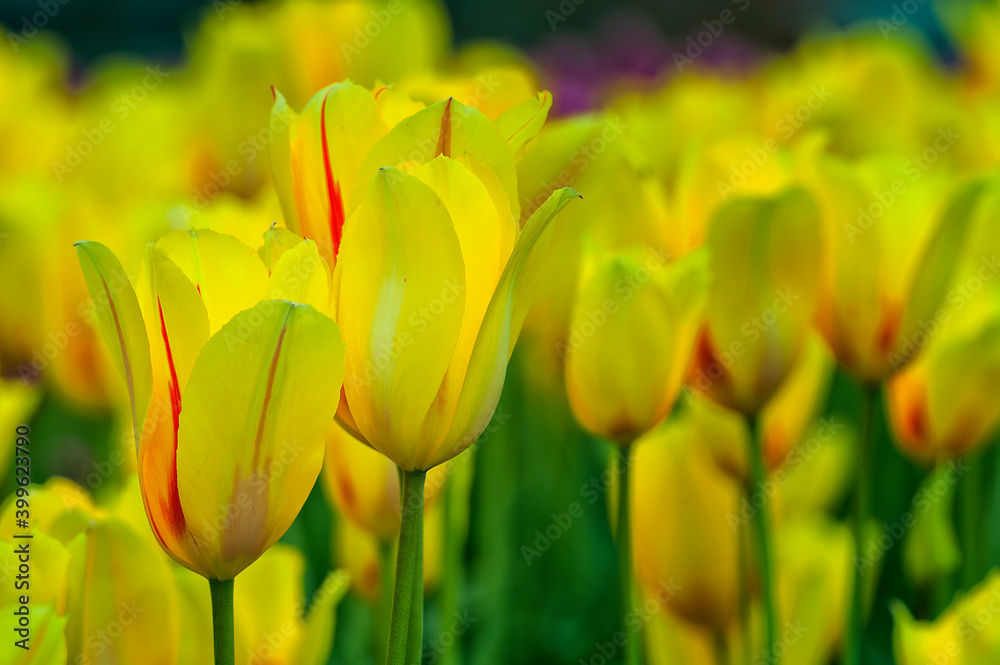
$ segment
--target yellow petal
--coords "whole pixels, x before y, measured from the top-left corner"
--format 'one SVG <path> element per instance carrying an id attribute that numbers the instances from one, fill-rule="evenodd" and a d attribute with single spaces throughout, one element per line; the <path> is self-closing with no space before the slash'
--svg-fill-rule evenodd
<path id="1" fill-rule="evenodd" d="M 278 540 L 291 524 L 313 486 L 322 466 L 324 436 L 336 410 L 343 371 L 343 346 L 335 323 L 311 307 L 282 301 L 264 301 L 239 314 L 208 341 L 198 359 L 185 392 L 177 454 L 178 490 L 185 520 L 200 549 L 199 571 L 223 580 L 232 578 Z"/>
<path id="2" fill-rule="evenodd" d="M 461 394 L 456 405 L 449 432 L 427 459 L 423 460 L 421 468 L 428 469 L 456 456 L 475 441 L 488 424 L 496 408 L 503 386 L 507 364 L 512 353 L 530 304 L 536 281 L 546 256 L 554 218 L 568 203 L 579 196 L 573 189 L 563 188 L 553 193 L 543 205 L 538 208 L 525 225 L 501 277 L 485 314 L 473 349 Z"/>
<path id="3" fill-rule="evenodd" d="M 87 533 L 79 535 L 70 545 L 71 559 L 67 600 L 70 620 L 66 630 L 70 662 L 114 663 L 141 662 L 153 665 L 175 665 L 177 656 L 179 633 L 178 600 L 171 579 L 168 561 L 158 550 L 149 546 L 122 523 L 110 520 L 96 525 Z"/>
<path id="4" fill-rule="evenodd" d="M 152 373 L 146 329 L 135 292 L 127 275 L 115 255 L 100 243 L 82 241 L 76 244 L 77 252 L 101 331 L 118 370 L 125 380 L 129 395 L 132 420 L 136 431 L 135 441 L 138 448 L 140 438 L 137 432 L 145 418 L 152 392 Z"/>
<path id="5" fill-rule="evenodd" d="M 340 258 L 343 287 L 340 294 L 339 318 L 347 346 L 345 391 L 355 423 L 367 441 L 403 469 L 414 469 L 422 441 L 421 426 L 436 397 L 455 350 L 465 306 L 466 271 L 458 239 L 447 210 L 433 191 L 414 177 L 396 168 L 381 169 L 372 181 L 366 200 L 349 222 Z"/>
<path id="6" fill-rule="evenodd" d="M 582 281 L 571 323 L 565 368 L 567 394 L 575 415 L 585 427 L 596 434 L 618 442 L 630 443 L 650 429 L 669 413 L 680 391 L 703 314 L 708 290 L 707 258 L 703 252 L 690 255 L 674 266 L 665 266 L 660 258 L 647 252 L 636 257 L 618 254 L 601 261 Z"/>
<path id="7" fill-rule="evenodd" d="M 512 151 L 497 127 L 480 111 L 450 98 L 437 103 L 400 122 L 372 147 L 361 168 L 362 178 L 373 175 L 376 169 L 386 166 L 422 165 L 441 154 L 457 158 L 467 153 L 490 168 L 501 181 L 510 201 L 510 207 L 517 219 L 520 215 L 520 205 L 517 195 L 517 182 Z"/>
<path id="8" fill-rule="evenodd" d="M 283 227 L 272 226 L 263 236 L 264 242 L 262 246 L 258 248 L 257 252 L 266 267 L 269 274 L 273 271 L 276 263 L 282 254 L 302 242 L 303 238 Z"/>
<path id="9" fill-rule="evenodd" d="M 323 476 L 327 493 L 343 516 L 381 540 L 389 540 L 397 533 L 399 525 L 399 488 L 398 473 L 395 465 L 382 454 L 361 442 L 336 422 L 331 425 L 327 435 L 327 445 Z"/>
<path id="10" fill-rule="evenodd" d="M 239 576 L 234 586 L 235 630 L 237 662 L 292 663 L 300 639 L 299 620 L 299 608 L 302 602 L 305 563 L 302 553 L 294 547 L 279 544 L 272 548 Z"/>
<path id="11" fill-rule="evenodd" d="M 271 273 L 268 289 L 268 298 L 287 300 L 311 305 L 321 312 L 326 312 L 329 308 L 331 279 L 328 265 L 320 254 L 316 243 L 310 240 L 304 240 L 281 254 Z"/>
<path id="12" fill-rule="evenodd" d="M 552 104 L 552 95 L 547 91 L 539 92 L 537 97 L 505 111 L 495 121 L 498 129 L 508 142 L 512 153 L 517 155 L 526 143 L 538 134 L 545 122 Z"/>
<path id="13" fill-rule="evenodd" d="M 163 250 L 171 261 L 179 267 L 199 292 L 207 310 L 211 333 L 215 333 L 237 313 L 249 308 L 264 296 L 268 278 L 265 266 L 253 250 L 235 238 L 204 229 L 193 231 L 175 230 L 157 241 L 156 247 Z"/>
<path id="14" fill-rule="evenodd" d="M 67 649 L 64 631 L 68 619 L 59 614 L 53 606 L 32 603 L 29 610 L 31 615 L 30 636 L 26 643 L 27 649 L 21 648 L 15 643 L 24 638 L 15 632 L 0 644 L 0 660 L 9 665 L 53 665 L 67 662 Z M 22 608 L 20 604 L 0 606 L 0 612 L 6 617 L 12 617 Z"/>
<path id="15" fill-rule="evenodd" d="M 302 636 L 294 662 L 298 665 L 324 665 L 328 662 L 336 626 L 336 607 L 349 587 L 350 580 L 345 571 L 337 570 L 329 573 L 313 597 L 308 612 Z"/>

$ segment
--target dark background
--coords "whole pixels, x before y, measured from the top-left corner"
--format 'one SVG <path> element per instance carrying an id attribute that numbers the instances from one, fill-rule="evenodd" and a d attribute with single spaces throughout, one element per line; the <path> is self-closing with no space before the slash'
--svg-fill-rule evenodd
<path id="1" fill-rule="evenodd" d="M 58 33 L 70 47 L 80 66 L 110 53 L 131 52 L 169 61 L 179 59 L 186 35 L 192 31 L 205 11 L 212 11 L 212 0 L 1 0 L 0 23 L 5 29 L 19 30 L 25 18 L 40 10 L 42 4 L 64 2 L 46 27 Z M 794 44 L 797 38 L 809 29 L 846 25 L 861 20 L 874 20 L 890 16 L 902 0 L 751 0 L 746 10 L 738 13 L 737 30 L 750 42 L 772 49 L 784 49 Z M 457 43 L 476 38 L 497 38 L 531 49 L 553 34 L 545 13 L 573 0 L 445 0 Z M 559 30 L 586 34 L 594 31 L 614 15 L 632 14 L 652 23 L 667 38 L 683 38 L 702 29 L 701 21 L 716 18 L 722 9 L 733 6 L 732 0 L 707 0 L 696 2 L 668 0 L 577 0 L 578 5 L 566 22 L 560 23 Z M 921 30 L 946 59 L 951 52 L 930 0 L 911 0 L 921 4 L 907 25 Z"/>

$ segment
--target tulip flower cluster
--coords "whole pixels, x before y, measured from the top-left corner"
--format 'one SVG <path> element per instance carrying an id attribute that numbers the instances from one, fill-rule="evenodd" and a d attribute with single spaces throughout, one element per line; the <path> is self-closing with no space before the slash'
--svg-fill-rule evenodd
<path id="1" fill-rule="evenodd" d="M 546 662 L 849 664 L 875 663 L 981 665 L 1000 661 L 998 550 L 1000 395 L 1000 5 L 992 0 L 941 13 L 958 57 L 948 65 L 897 19 L 804 38 L 786 54 L 745 55 L 734 68 L 675 53 L 652 79 L 595 73 L 581 97 L 540 48 L 538 61 L 495 41 L 452 47 L 446 12 L 435 0 L 273 0 L 251 4 L 216 2 L 193 34 L 180 67 L 123 56 L 80 69 L 53 35 L 13 36 L 0 66 L 0 290 L 0 662 L 29 664 L 258 664 Z"/>

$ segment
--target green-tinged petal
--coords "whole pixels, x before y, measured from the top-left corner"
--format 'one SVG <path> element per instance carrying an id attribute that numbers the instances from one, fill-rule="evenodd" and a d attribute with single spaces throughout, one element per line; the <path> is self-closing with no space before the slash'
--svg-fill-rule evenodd
<path id="1" fill-rule="evenodd" d="M 261 299 L 266 292 L 268 276 L 265 266 L 253 250 L 235 238 L 207 230 L 202 229 L 193 231 L 180 230 L 171 232 L 157 241 L 156 247 L 164 251 L 169 259 L 176 264 L 195 286 L 205 304 L 212 334 L 216 332 L 237 313 L 250 307 Z"/>
<path id="2" fill-rule="evenodd" d="M 935 319 L 935 314 L 953 283 L 952 278 L 963 256 L 963 250 L 971 224 L 976 217 L 975 212 L 985 188 L 984 181 L 976 181 L 960 190 L 951 200 L 921 261 L 910 292 L 909 305 L 906 309 L 900 329 L 903 339 L 911 339 L 920 329 L 920 325 Z"/>
<path id="3" fill-rule="evenodd" d="M 272 299 L 279 299 L 312 305 L 321 312 L 327 312 L 330 300 L 331 275 L 326 261 L 321 257 L 316 243 L 310 240 L 305 240 L 284 252 L 277 261 L 271 273 L 267 296 Z"/>
<path id="4" fill-rule="evenodd" d="M 295 231 L 299 231 L 301 227 L 294 191 L 292 163 L 292 144 L 296 131 L 298 116 L 288 105 L 283 95 L 272 87 L 274 98 L 269 124 L 273 136 L 268 143 L 268 156 L 272 177 L 279 199 L 286 224 Z"/>
<path id="5" fill-rule="evenodd" d="M 552 105 L 552 96 L 548 91 L 538 92 L 537 97 L 505 111 L 495 121 L 497 128 L 507 141 L 513 154 L 517 155 L 526 143 L 539 133 L 545 122 Z"/>
<path id="6" fill-rule="evenodd" d="M 276 263 L 283 253 L 301 243 L 303 238 L 295 233 L 283 227 L 272 226 L 263 236 L 264 242 L 257 251 L 269 274 L 273 271 Z"/>
<path id="7" fill-rule="evenodd" d="M 570 188 L 563 188 L 553 193 L 543 205 L 539 207 L 526 223 L 502 275 L 485 315 L 472 353 L 463 387 L 448 434 L 421 468 L 430 468 L 455 456 L 473 443 L 489 422 L 499 400 L 505 377 L 507 363 L 512 353 L 529 307 L 536 280 L 546 255 L 554 217 L 573 199 L 580 196 Z"/>
<path id="8" fill-rule="evenodd" d="M 200 547 L 199 569 L 221 580 L 231 579 L 275 543 L 291 524 L 315 482 L 322 465 L 325 433 L 336 411 L 343 372 L 343 347 L 336 324 L 310 306 L 281 301 L 264 301 L 232 318 L 205 346 L 195 366 L 185 392 L 185 407 L 181 413 L 177 463 L 179 497 L 188 529 Z"/>
<path id="9" fill-rule="evenodd" d="M 110 520 L 96 525 L 87 532 L 78 536 L 70 545 L 71 558 L 67 596 L 69 620 L 66 632 L 70 662 L 86 662 L 98 664 L 139 663 L 150 665 L 175 665 L 178 651 L 179 627 L 178 602 L 167 559 L 122 523 Z"/>
<path id="10" fill-rule="evenodd" d="M 130 400 L 131 415 L 136 432 L 135 437 L 137 448 L 140 440 L 139 430 L 146 415 L 152 393 L 152 374 L 149 345 L 146 335 L 146 329 L 134 289 L 120 262 L 108 248 L 96 242 L 83 241 L 76 243 L 77 253 L 94 306 L 94 312 L 108 348 L 117 368 L 125 380 Z"/>
<path id="11" fill-rule="evenodd" d="M 347 346 L 345 391 L 356 426 L 369 443 L 404 469 L 415 469 L 415 454 L 421 443 L 421 428 L 427 412 L 431 409 L 455 350 L 465 309 L 466 271 L 458 238 L 444 204 L 427 185 L 401 170 L 388 168 L 380 170 L 372 181 L 367 198 L 350 221 L 341 254 L 342 284 L 338 316 Z"/>

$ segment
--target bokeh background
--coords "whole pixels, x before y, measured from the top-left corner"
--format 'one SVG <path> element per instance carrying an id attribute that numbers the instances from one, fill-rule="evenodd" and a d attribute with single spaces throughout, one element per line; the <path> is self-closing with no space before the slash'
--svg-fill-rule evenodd
<path id="1" fill-rule="evenodd" d="M 425 641 L 432 646 L 424 662 L 456 662 L 451 643 L 459 643 L 466 662 L 478 665 L 501 663 L 595 663 L 595 646 L 619 629 L 617 567 L 603 485 L 598 500 L 535 561 L 527 562 L 522 548 L 535 546 L 540 533 L 581 496 L 581 488 L 600 480 L 608 465 L 609 449 L 575 425 L 564 399 L 557 399 L 529 352 L 517 351 L 502 402 L 466 473 L 467 514 L 446 513 L 443 519 L 466 537 L 442 546 L 441 559 L 460 574 L 441 580 L 429 594 Z M 446 39 L 455 47 L 489 38 L 513 44 L 535 63 L 540 85 L 555 92 L 554 117 L 597 107 L 612 95 L 624 79 L 638 85 L 670 78 L 675 50 L 732 2 L 583 1 L 555 22 L 547 13 L 559 9 L 558 0 L 477 1 L 447 0 L 440 11 Z M 114 79 L 116 65 L 127 71 L 137 57 L 185 71 L 203 19 L 218 11 L 220 1 L 68 0 L 44 28 L 65 46 L 67 86 L 90 90 Z M 114 492 L 126 480 L 123 468 L 102 469 L 118 448 L 122 421 L 100 398 L 89 402 L 64 389 L 70 382 L 46 383 L 22 412 L 32 429 L 34 482 L 61 475 L 92 489 L 95 496 Z M 889 18 L 897 2 L 751 0 L 724 38 L 712 44 L 704 60 L 738 70 L 777 53 L 792 51 L 804 36 Z M 893 602 L 900 599 L 920 618 L 934 618 L 948 602 L 937 589 L 918 588 L 905 573 L 904 556 L 914 548 L 894 547 L 884 557 L 865 645 L 866 663 L 892 664 Z M 891 524 L 905 511 L 931 471 L 904 456 L 892 443 L 885 414 L 880 408 L 875 415 L 875 518 Z M 316 591 L 331 568 L 338 517 L 319 483 L 284 541 L 304 553 L 306 597 Z M 371 663 L 371 635 L 376 629 L 369 596 L 353 591 L 338 606 L 337 635 L 329 663 Z M 856 430 L 861 394 L 856 382 L 837 369 L 819 411 L 846 426 L 845 438 Z M 947 68 L 958 63 L 958 51 L 933 6 L 927 2 L 909 19 L 907 27 L 923 35 L 931 55 Z M 989 471 L 971 501 L 980 503 L 983 524 L 1000 525 L 1000 456 L 991 445 L 977 463 Z M 37 0 L 5 0 L 0 7 L 0 25 L 16 28 L 39 8 Z M 982 569 L 1000 563 L 1000 528 L 984 529 Z M 846 489 L 831 490 L 830 513 L 837 520 L 850 513 Z M 944 563 L 952 589 L 971 585 L 960 565 Z M 170 141 L 171 127 L 162 126 L 165 137 L 156 136 L 156 122 L 146 122 L 151 142 Z M 9 472 L 0 483 L 0 495 L 7 496 L 15 485 Z M 260 106 L 250 114 L 269 108 L 270 90 L 260 87 Z M 257 66 L 237 57 L 228 72 Z M 104 66 L 108 79 L 94 81 L 87 73 Z M 89 229 L 100 227 L 102 213 L 91 211 Z M 247 196 L 255 186 L 236 184 L 237 196 Z M 373 561 L 365 560 L 356 569 L 371 576 Z M 468 618 L 460 631 L 453 630 L 455 615 Z M 709 571 L 716 562 L 707 550 L 702 563 Z M 848 463 L 829 461 L 831 476 Z M 129 146 L 136 151 L 145 150 L 138 134 Z M 226 80 L 218 79 L 219 95 L 226 95 Z M 115 147 L 117 159 L 127 159 L 128 152 Z M 942 3 L 949 12 L 960 3 Z M 69 240 L 55 233 L 52 242 Z"/>

